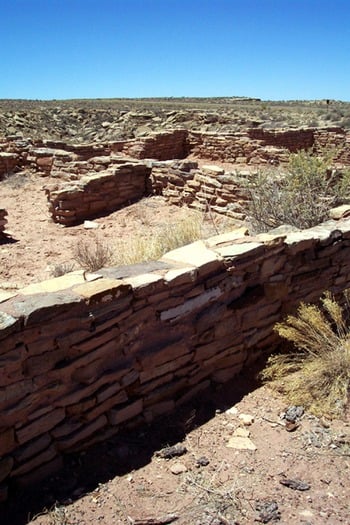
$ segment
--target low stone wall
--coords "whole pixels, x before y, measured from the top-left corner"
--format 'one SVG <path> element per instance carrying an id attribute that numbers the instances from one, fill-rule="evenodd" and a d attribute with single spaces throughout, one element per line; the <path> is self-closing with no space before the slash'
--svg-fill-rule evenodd
<path id="1" fill-rule="evenodd" d="M 289 153 L 286 148 L 278 147 L 265 144 L 261 141 L 250 138 L 248 134 L 243 132 L 239 132 L 231 134 L 205 133 L 199 132 L 190 132 L 188 137 L 189 143 L 189 149 L 193 157 L 213 161 L 243 164 L 249 164 L 258 165 L 268 163 L 278 163 L 287 161 Z"/>
<path id="2" fill-rule="evenodd" d="M 162 160 L 181 159 L 185 158 L 189 154 L 187 139 L 188 134 L 187 130 L 175 130 L 171 131 L 158 133 L 153 133 L 144 137 L 140 137 L 133 140 L 111 143 L 111 150 L 115 153 L 119 153 L 134 158 L 143 159 L 145 158 Z"/>
<path id="3" fill-rule="evenodd" d="M 240 221 L 245 219 L 248 197 L 242 186 L 242 178 L 239 179 L 235 173 L 227 172 L 220 167 L 208 165 L 199 168 L 197 162 L 185 161 L 153 163 L 151 177 L 153 191 L 166 197 L 171 204 L 180 205 L 185 204 L 190 207 L 203 211 L 214 212 Z"/>
<path id="4" fill-rule="evenodd" d="M 6 227 L 7 221 L 6 217 L 8 214 L 6 210 L 4 209 L 0 209 L 0 240 L 5 236 L 4 234 Z"/>
<path id="5" fill-rule="evenodd" d="M 117 432 L 124 427 L 140 425 L 174 409 L 210 385 L 227 381 L 264 352 L 270 352 L 280 343 L 272 326 L 301 301 L 315 301 L 325 289 L 338 293 L 350 286 L 350 221 L 329 222 L 309 230 L 290 233 L 285 236 L 264 234 L 254 238 L 243 236 L 243 232 L 233 232 L 195 243 L 168 253 L 159 261 L 150 265 L 106 269 L 86 282 L 81 271 L 23 289 L 0 305 L 0 493 L 5 498 L 8 482 L 31 484 L 59 468 L 64 454 L 82 449 Z"/>
<path id="6" fill-rule="evenodd" d="M 350 133 L 342 128 L 321 128 L 286 130 L 268 130 L 257 128 L 231 134 L 203 133 L 199 132 L 189 132 L 188 138 L 191 155 L 197 158 L 206 159 L 213 161 L 258 165 L 266 163 L 277 164 L 287 161 L 290 153 L 313 148 L 318 151 L 323 147 L 333 148 L 337 149 L 336 161 L 346 165 L 350 164 L 349 146 L 350 142 Z"/>
<path id="7" fill-rule="evenodd" d="M 314 144 L 315 138 L 313 129 L 302 129 L 280 130 L 268 130 L 260 128 L 249 129 L 247 133 L 248 137 L 261 143 L 267 146 L 272 146 L 286 149 L 290 152 L 296 152 L 301 150 L 310 149 Z"/>
<path id="8" fill-rule="evenodd" d="M 7 152 L 1 152 L 0 150 L 0 177 L 10 174 L 16 169 L 19 163 L 19 157 L 15 153 Z"/>
<path id="9" fill-rule="evenodd" d="M 94 218 L 102 214 L 106 214 L 114 211 L 125 205 L 138 200 L 149 192 L 149 179 L 151 168 L 141 163 L 135 162 L 123 163 L 122 164 L 101 172 L 94 173 L 81 177 L 77 182 L 55 184 L 46 186 L 45 190 L 49 204 L 49 211 L 55 222 L 68 226 L 80 223 L 89 218 Z"/>
<path id="10" fill-rule="evenodd" d="M 350 132 L 341 128 L 332 127 L 284 130 L 269 130 L 258 128 L 232 133 L 207 133 L 179 129 L 156 133 L 130 140 L 96 144 L 68 144 L 62 141 L 36 140 L 15 138 L 2 140 L 0 144 L 0 175 L 15 169 L 30 169 L 45 175 L 59 175 L 60 171 L 65 172 L 72 168 L 71 174 L 83 174 L 95 169 L 97 163 L 91 166 L 92 159 L 102 158 L 112 160 L 116 156 L 126 156 L 137 159 L 156 159 L 160 161 L 185 158 L 190 156 L 201 159 L 240 164 L 260 165 L 268 163 L 275 164 L 286 162 L 290 152 L 312 148 L 316 151 L 325 146 L 337 149 L 337 162 L 350 166 Z"/>
<path id="11" fill-rule="evenodd" d="M 336 152 L 335 160 L 341 164 L 348 166 L 350 165 L 350 134 L 349 130 L 345 130 L 342 128 L 329 128 L 325 129 L 314 129 L 315 144 L 315 148 L 316 152 L 322 150 L 322 148 L 330 149 Z"/>

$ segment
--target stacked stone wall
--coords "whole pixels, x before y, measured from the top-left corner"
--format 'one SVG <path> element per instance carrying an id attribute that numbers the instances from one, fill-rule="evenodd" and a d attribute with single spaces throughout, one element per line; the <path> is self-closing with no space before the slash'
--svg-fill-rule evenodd
<path id="1" fill-rule="evenodd" d="M 187 130 L 174 130 L 169 132 L 155 133 L 146 136 L 123 142 L 117 142 L 111 145 L 111 148 L 113 152 L 122 154 L 133 158 L 142 159 L 148 158 L 160 160 L 183 159 L 189 154 L 187 140 L 188 133 Z"/>
<path id="2" fill-rule="evenodd" d="M 19 157 L 15 153 L 7 152 L 1 152 L 0 150 L 0 178 L 5 175 L 8 175 L 15 171 L 19 163 Z"/>
<path id="3" fill-rule="evenodd" d="M 256 128 L 234 133 L 207 133 L 181 129 L 152 134 L 135 139 L 97 144 L 68 144 L 62 141 L 35 140 L 15 138 L 2 140 L 0 144 L 0 175 L 19 169 L 30 169 L 45 175 L 59 175 L 60 171 L 67 172 L 70 167 L 73 174 L 83 174 L 96 168 L 98 162 L 92 163 L 92 159 L 102 158 L 107 159 L 112 163 L 115 156 L 126 156 L 137 159 L 156 159 L 160 161 L 185 158 L 189 156 L 212 161 L 254 165 L 283 163 L 288 160 L 289 153 L 312 148 L 317 152 L 324 147 L 337 148 L 337 161 L 350 166 L 350 132 L 341 128 L 333 127 L 284 130 L 268 130 Z"/>
<path id="4" fill-rule="evenodd" d="M 266 130 L 257 128 L 242 132 L 227 134 L 189 132 L 189 149 L 193 157 L 216 161 L 243 164 L 261 165 L 266 163 L 277 164 L 287 161 L 290 152 L 312 149 L 319 151 L 324 147 L 337 149 L 336 161 L 346 165 L 350 165 L 350 154 L 349 150 L 350 140 L 350 133 L 342 128 L 327 128 L 284 130 Z"/>
<path id="5" fill-rule="evenodd" d="M 343 165 L 348 166 L 350 165 L 350 132 L 341 128 L 331 128 L 327 129 L 315 129 L 314 131 L 315 143 L 314 148 L 316 152 L 322 152 L 323 149 L 334 151 L 335 155 L 335 161 Z"/>
<path id="6" fill-rule="evenodd" d="M 87 219 L 110 213 L 125 205 L 138 200 L 149 192 L 149 179 L 151 168 L 142 163 L 134 162 L 128 162 L 104 171 L 85 175 L 75 182 L 46 185 L 45 190 L 49 204 L 49 211 L 55 222 L 68 226 L 80 223 Z"/>
<path id="7" fill-rule="evenodd" d="M 232 172 L 228 172 L 216 166 L 203 166 L 199 168 L 197 162 L 185 161 L 178 162 L 153 163 L 151 177 L 153 191 L 164 196 L 172 205 L 185 205 L 203 212 L 212 212 L 241 221 L 245 219 L 248 196 L 242 187 L 242 179 Z"/>
<path id="8" fill-rule="evenodd" d="M 105 269 L 90 282 L 79 272 L 23 289 L 0 305 L 0 494 L 5 495 L 8 483 L 30 484 L 60 468 L 64 454 L 81 450 L 116 433 L 124 427 L 146 424 L 159 415 L 170 412 L 213 383 L 224 383 L 265 352 L 270 352 L 280 344 L 273 327 L 286 313 L 292 311 L 300 301 L 315 301 L 326 288 L 338 294 L 350 284 L 350 221 L 329 222 L 312 229 L 280 236 L 265 234 L 252 238 L 234 232 L 195 243 L 168 253 L 159 261 L 136 272 L 133 267 Z"/>

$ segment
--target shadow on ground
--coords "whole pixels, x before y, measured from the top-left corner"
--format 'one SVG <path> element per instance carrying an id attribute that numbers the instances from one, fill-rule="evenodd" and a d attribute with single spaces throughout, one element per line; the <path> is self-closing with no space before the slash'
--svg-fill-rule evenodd
<path id="1" fill-rule="evenodd" d="M 19 240 L 12 237 L 8 234 L 4 233 L 0 233 L 0 245 L 5 244 L 11 244 L 19 242 L 17 241 Z"/>
<path id="2" fill-rule="evenodd" d="M 113 478 L 141 468 L 149 463 L 155 452 L 165 447 L 170 446 L 182 441 L 188 432 L 204 424 L 214 417 L 216 413 L 223 411 L 237 403 L 247 394 L 261 385 L 256 378 L 258 370 L 263 366 L 259 366 L 245 371 L 224 385 L 209 389 L 175 412 L 157 419 L 152 424 L 119 434 L 82 452 L 65 457 L 63 470 L 56 475 L 29 489 L 20 488 L 14 485 L 9 488 L 9 498 L 6 503 L 0 504 L 0 525 L 24 525 L 38 514 L 50 509 L 56 504 L 61 505 L 69 504 L 83 495 L 96 489 L 100 483 L 104 483 Z"/>

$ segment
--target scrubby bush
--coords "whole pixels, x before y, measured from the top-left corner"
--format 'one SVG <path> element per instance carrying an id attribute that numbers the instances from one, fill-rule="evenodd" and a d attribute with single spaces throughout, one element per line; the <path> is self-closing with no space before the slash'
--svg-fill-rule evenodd
<path id="1" fill-rule="evenodd" d="M 336 172 L 331 170 L 332 162 L 336 155 L 336 151 L 324 151 L 316 155 L 309 151 L 302 151 L 291 155 L 288 163 L 285 167 L 273 168 L 259 172 L 254 178 L 250 178 L 247 184 L 247 190 L 249 198 L 248 215 L 254 230 L 258 232 L 266 231 L 284 224 L 289 224 L 301 229 L 311 227 L 318 224 L 328 218 L 329 209 L 346 201 L 349 195 L 350 183 L 350 177 L 348 172 Z"/>
<path id="2" fill-rule="evenodd" d="M 96 271 L 112 263 L 113 256 L 113 252 L 110 246 L 100 238 L 97 235 L 88 240 L 84 239 L 79 240 L 73 251 L 73 257 L 84 270 L 92 272 Z"/>
<path id="3" fill-rule="evenodd" d="M 291 315 L 287 317 L 285 321 L 276 325 L 275 329 L 279 335 L 293 344 L 293 348 L 288 352 L 272 356 L 268 360 L 267 365 L 261 375 L 264 380 L 273 380 L 275 385 L 285 393 L 291 403 L 304 406 L 317 415 L 338 416 L 342 414 L 347 406 L 349 400 L 350 382 L 350 339 L 349 304 L 350 292 L 345 291 L 343 304 L 339 303 L 327 292 L 322 299 L 321 306 L 301 304 L 296 316 Z"/>

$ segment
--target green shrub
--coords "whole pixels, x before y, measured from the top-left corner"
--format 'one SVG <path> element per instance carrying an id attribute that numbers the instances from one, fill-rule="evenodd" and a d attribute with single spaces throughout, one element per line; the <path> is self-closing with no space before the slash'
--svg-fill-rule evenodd
<path id="1" fill-rule="evenodd" d="M 333 150 L 323 150 L 319 155 L 315 155 L 310 151 L 302 151 L 291 155 L 288 163 L 285 167 L 273 168 L 259 172 L 257 176 L 248 180 L 247 187 L 249 202 L 247 213 L 254 230 L 258 232 L 266 231 L 284 224 L 289 224 L 301 229 L 308 228 L 316 225 L 328 218 L 329 209 L 346 201 L 349 194 L 350 184 L 350 176 L 348 172 L 334 172 L 330 168 L 337 152 Z"/>

